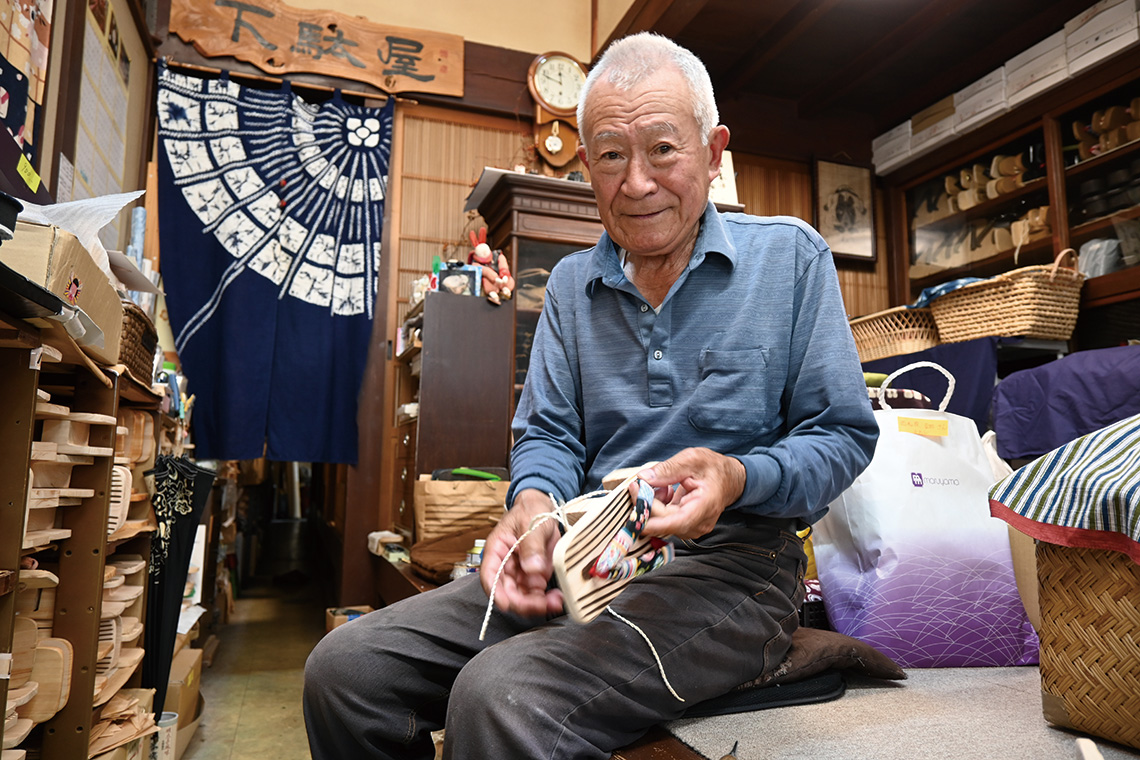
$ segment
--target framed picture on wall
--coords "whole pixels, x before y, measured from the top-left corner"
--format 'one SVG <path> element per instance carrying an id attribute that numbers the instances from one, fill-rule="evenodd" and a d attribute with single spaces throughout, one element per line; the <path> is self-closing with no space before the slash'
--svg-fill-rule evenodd
<path id="1" fill-rule="evenodd" d="M 874 225 L 872 171 L 868 168 L 816 159 L 813 169 L 815 225 L 835 256 L 872 262 L 876 259 Z"/>

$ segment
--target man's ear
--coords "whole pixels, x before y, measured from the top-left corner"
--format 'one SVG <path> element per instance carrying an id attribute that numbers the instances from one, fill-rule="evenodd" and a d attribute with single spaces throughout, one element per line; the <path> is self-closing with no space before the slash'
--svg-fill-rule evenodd
<path id="1" fill-rule="evenodd" d="M 581 144 L 579 144 L 576 151 L 578 157 L 586 168 L 589 169 L 589 163 L 585 146 Z"/>
<path id="2" fill-rule="evenodd" d="M 718 125 L 711 130 L 709 136 L 710 161 L 709 172 L 710 181 L 715 179 L 720 170 L 723 153 L 728 144 L 730 135 L 729 130 L 726 125 Z"/>

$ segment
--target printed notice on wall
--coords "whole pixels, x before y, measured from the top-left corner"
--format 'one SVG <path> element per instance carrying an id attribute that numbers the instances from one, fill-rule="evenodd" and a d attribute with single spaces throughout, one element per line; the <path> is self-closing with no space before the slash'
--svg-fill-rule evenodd
<path id="1" fill-rule="evenodd" d="M 58 203 L 64 203 L 72 200 L 72 189 L 74 181 L 74 166 L 67 156 L 61 153 L 59 156 L 59 164 L 57 185 L 55 189 L 55 201 Z"/>
<path id="2" fill-rule="evenodd" d="M 83 54 L 83 75 L 80 89 L 79 126 L 77 135 L 72 193 L 74 198 L 95 197 L 123 192 L 126 148 L 125 116 L 128 101 L 129 59 L 121 42 L 118 21 L 112 7 L 103 0 L 90 0 L 87 7 Z M 124 216 L 120 215 L 100 232 L 100 239 L 108 249 L 119 249 Z"/>

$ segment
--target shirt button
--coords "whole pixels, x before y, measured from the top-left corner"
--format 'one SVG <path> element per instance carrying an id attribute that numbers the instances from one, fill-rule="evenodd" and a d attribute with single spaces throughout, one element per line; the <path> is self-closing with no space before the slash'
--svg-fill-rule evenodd
<path id="1" fill-rule="evenodd" d="M 656 360 L 661 360 L 663 357 L 663 352 L 660 350 L 656 350 L 653 355 Z"/>
<path id="2" fill-rule="evenodd" d="M 647 312 L 649 307 L 645 304 L 643 302 L 640 307 L 640 311 L 643 313 Z"/>

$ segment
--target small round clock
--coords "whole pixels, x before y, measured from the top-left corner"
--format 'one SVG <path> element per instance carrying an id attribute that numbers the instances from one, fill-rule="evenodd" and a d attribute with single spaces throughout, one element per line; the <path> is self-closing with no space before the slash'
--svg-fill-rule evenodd
<path id="1" fill-rule="evenodd" d="M 586 78 L 586 72 L 584 66 L 570 55 L 558 52 L 549 52 L 537 56 L 531 64 L 528 72 L 527 83 L 533 97 L 540 105 L 552 114 L 562 116 L 569 116 L 575 113 L 582 87 Z"/>

